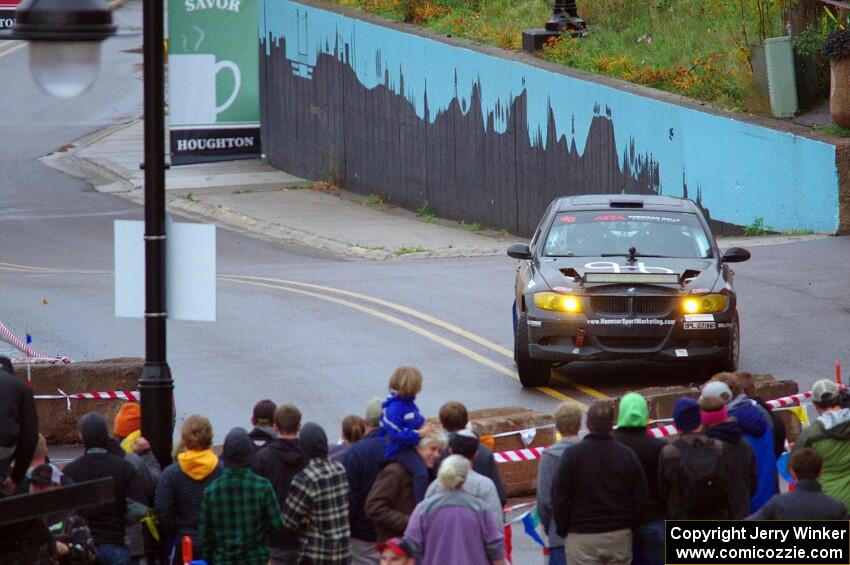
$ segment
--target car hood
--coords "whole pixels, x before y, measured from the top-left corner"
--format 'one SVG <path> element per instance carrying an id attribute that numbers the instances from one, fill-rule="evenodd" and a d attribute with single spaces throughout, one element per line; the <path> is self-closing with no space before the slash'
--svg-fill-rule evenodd
<path id="1" fill-rule="evenodd" d="M 588 288 L 607 286 L 612 282 L 602 283 L 585 282 L 589 273 L 619 274 L 667 274 L 685 278 L 685 286 L 686 290 L 709 292 L 713 290 L 720 274 L 720 270 L 717 261 L 713 259 L 683 258 L 639 258 L 631 264 L 626 257 L 541 257 L 539 273 L 543 280 L 550 288 L 561 287 L 572 289 L 582 285 Z M 654 283 L 643 280 L 628 281 L 624 279 L 623 284 L 655 284 L 670 288 L 679 288 L 679 282 Z"/>

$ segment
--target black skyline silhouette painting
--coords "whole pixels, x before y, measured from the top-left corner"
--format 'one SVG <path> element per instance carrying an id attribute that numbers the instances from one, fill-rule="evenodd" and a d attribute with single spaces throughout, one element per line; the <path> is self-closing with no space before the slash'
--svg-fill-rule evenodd
<path id="1" fill-rule="evenodd" d="M 557 135 L 555 110 L 549 106 L 545 140 L 539 129 L 532 139 L 527 126 L 527 95 L 525 89 L 508 104 L 483 113 L 479 83 L 474 84 L 468 104 L 456 96 L 445 109 L 433 116 L 425 92 L 416 94 L 424 97 L 424 117 L 420 118 L 405 93 L 404 75 L 400 74 L 398 89 L 393 89 L 388 71 L 384 70 L 384 83 L 370 89 L 361 84 L 351 64 L 350 44 L 337 42 L 333 49 L 320 49 L 314 68 L 286 58 L 286 38 L 268 39 L 268 46 L 261 42 L 261 120 L 264 151 L 272 165 L 301 177 L 336 181 L 347 190 L 363 194 L 377 193 L 389 201 L 415 211 L 424 201 L 441 217 L 478 223 L 530 236 L 547 205 L 556 197 L 583 194 L 661 194 L 659 162 L 650 154 L 640 152 L 633 138 L 627 141 L 621 154 L 617 152 L 612 110 L 593 102 L 593 114 L 583 153 L 578 152 L 572 127 L 572 139 Z M 716 232 L 736 231 L 730 224 L 712 223 Z M 504 133 L 495 131 L 495 120 L 508 123 Z M 381 62 L 380 53 L 375 54 L 376 66 Z"/>

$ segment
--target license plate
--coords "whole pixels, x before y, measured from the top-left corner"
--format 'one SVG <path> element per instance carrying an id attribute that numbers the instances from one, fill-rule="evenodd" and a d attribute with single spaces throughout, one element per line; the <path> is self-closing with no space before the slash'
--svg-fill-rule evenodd
<path id="1" fill-rule="evenodd" d="M 712 330 L 716 329 L 716 322 L 689 322 L 685 321 L 684 324 L 684 330 Z"/>

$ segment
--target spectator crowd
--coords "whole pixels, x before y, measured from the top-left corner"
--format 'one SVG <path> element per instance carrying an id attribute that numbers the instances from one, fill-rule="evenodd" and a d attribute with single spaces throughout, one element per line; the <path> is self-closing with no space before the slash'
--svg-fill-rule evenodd
<path id="1" fill-rule="evenodd" d="M 220 450 L 213 450 L 213 429 L 207 417 L 192 414 L 182 422 L 170 464 L 161 469 L 141 431 L 140 406 L 131 402 L 123 404 L 110 431 L 106 419 L 98 413 L 87 413 L 78 424 L 85 452 L 61 469 L 51 463 L 44 437 L 39 435 L 32 394 L 5 358 L 0 358 L 0 499 L 18 494 L 45 492 L 101 478 L 112 478 L 113 502 L 0 527 L 0 552 L 4 563 L 181 564 L 195 559 L 212 564 L 499 565 L 507 563 L 504 508 L 507 501 L 492 452 L 470 428 L 465 405 L 448 401 L 439 410 L 439 425 L 426 421 L 414 401 L 422 388 L 422 375 L 416 368 L 400 367 L 390 376 L 388 397 L 370 400 L 363 415 L 343 419 L 340 443 L 330 445 L 323 427 L 305 421 L 295 405 L 262 400 L 254 406 L 250 429 L 230 429 Z M 787 447 L 782 421 L 758 395 L 750 373 L 719 373 L 703 386 L 698 399 L 683 397 L 676 401 L 672 418 L 680 433 L 664 441 L 648 434 L 649 410 L 646 399 L 635 391 L 624 395 L 617 404 L 596 401 L 584 414 L 574 403 L 562 403 L 553 413 L 559 440 L 543 452 L 538 471 L 537 510 L 546 538 L 548 564 L 664 564 L 664 519 L 847 519 L 850 505 L 850 410 L 838 385 L 826 379 L 815 382 L 811 398 L 819 417 L 794 442 L 788 465 L 795 489 L 780 495 L 776 463 Z"/>

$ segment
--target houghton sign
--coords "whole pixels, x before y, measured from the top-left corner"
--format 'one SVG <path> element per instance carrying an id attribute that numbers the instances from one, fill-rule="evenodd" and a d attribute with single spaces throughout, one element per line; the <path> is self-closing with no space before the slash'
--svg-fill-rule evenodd
<path id="1" fill-rule="evenodd" d="M 168 3 L 169 41 L 169 115 L 172 162 L 176 164 L 237 158 L 250 158 L 260 155 L 259 100 L 259 68 L 256 42 L 260 4 L 260 0 L 184 0 Z"/>

